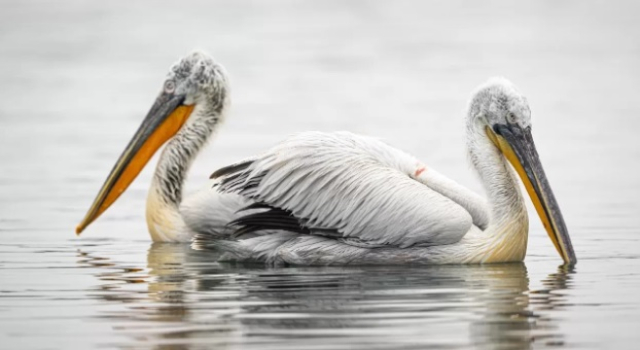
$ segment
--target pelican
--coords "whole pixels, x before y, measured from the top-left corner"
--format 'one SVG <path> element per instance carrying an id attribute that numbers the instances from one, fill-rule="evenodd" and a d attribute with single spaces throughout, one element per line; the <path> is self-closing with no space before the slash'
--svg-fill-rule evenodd
<path id="1" fill-rule="evenodd" d="M 195 194 L 183 201 L 183 187 L 186 175 L 193 160 L 224 119 L 229 102 L 228 81 L 224 68 L 203 52 L 192 52 L 173 65 L 167 75 L 162 89 L 141 125 L 114 166 L 84 218 L 75 230 L 78 235 L 114 203 L 133 181 L 158 149 L 166 143 L 156 168 L 148 195 L 146 207 L 146 217 L 148 229 L 153 242 L 189 242 L 197 229 L 208 229 L 226 224 L 232 219 L 235 212 L 245 204 L 244 198 L 233 194 L 223 194 L 205 190 Z"/>
<path id="2" fill-rule="evenodd" d="M 503 78 L 493 78 L 477 89 L 470 102 L 466 119 L 467 150 L 472 164 L 484 186 L 488 201 L 439 173 L 414 157 L 377 139 L 345 132 L 330 133 L 306 132 L 292 137 L 257 157 L 218 170 L 212 175 L 217 193 L 238 195 L 252 203 L 241 210 L 242 215 L 228 223 L 227 230 L 199 231 L 192 246 L 197 249 L 217 248 L 225 251 L 224 259 L 258 261 L 274 264 L 319 265 L 414 264 L 462 264 L 519 262 L 525 259 L 529 225 L 527 211 L 516 175 L 520 177 L 553 244 L 565 263 L 571 265 L 577 261 L 563 218 L 540 162 L 531 133 L 531 115 L 528 103 L 512 83 Z"/>

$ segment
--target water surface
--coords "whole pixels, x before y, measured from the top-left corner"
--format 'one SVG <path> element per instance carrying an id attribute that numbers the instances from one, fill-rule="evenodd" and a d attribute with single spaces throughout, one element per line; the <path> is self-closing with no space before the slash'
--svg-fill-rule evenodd
<path id="1" fill-rule="evenodd" d="M 63 1 L 5 1 L 0 12 L 0 302 L 0 343 L 2 348 L 237 349 L 285 349 L 564 348 L 587 349 L 634 348 L 640 339 L 640 235 L 638 169 L 640 150 L 637 93 L 640 89 L 640 24 L 637 20 L 638 6 L 634 1 L 488 2 L 334 1 L 313 2 L 189 1 L 162 3 L 147 1 L 102 3 L 67 0 Z M 573 269 L 559 268 L 560 260 L 532 210 L 528 257 L 523 264 L 423 267 L 274 268 L 215 263 L 215 256 L 190 250 L 184 245 L 151 245 L 145 228 L 144 203 L 153 166 L 148 168 L 114 206 L 77 239 L 72 232 L 153 100 L 171 63 L 194 48 L 204 49 L 225 65 L 231 77 L 233 106 L 224 127 L 193 167 L 188 190 L 199 190 L 214 169 L 255 153 L 294 132 L 306 130 L 346 130 L 378 136 L 418 157 L 430 166 L 477 191 L 482 190 L 464 158 L 464 109 L 471 91 L 490 76 L 503 75 L 515 82 L 530 101 L 538 151 L 570 230 L 580 263 Z"/>

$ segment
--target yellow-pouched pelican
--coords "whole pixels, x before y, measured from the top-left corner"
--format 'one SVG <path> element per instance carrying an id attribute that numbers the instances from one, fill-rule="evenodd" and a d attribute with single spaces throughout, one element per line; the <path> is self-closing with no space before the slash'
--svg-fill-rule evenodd
<path id="1" fill-rule="evenodd" d="M 376 139 L 344 132 L 334 133 L 313 132 L 296 135 L 258 157 L 218 170 L 213 175 L 218 193 L 237 194 L 251 202 L 242 216 L 229 223 L 229 229 L 215 232 L 199 232 L 193 246 L 199 250 L 214 246 L 227 251 L 226 259 L 263 261 L 276 264 L 285 263 L 301 265 L 492 263 L 521 261 L 525 258 L 528 234 L 528 217 L 526 207 L 510 163 L 522 180 L 555 247 L 566 263 L 573 264 L 577 261 L 564 221 L 539 160 L 531 134 L 530 110 L 526 100 L 508 80 L 496 77 L 477 90 L 470 103 L 466 125 L 468 153 L 488 195 L 488 204 L 479 196 L 435 171 L 413 157 Z"/>

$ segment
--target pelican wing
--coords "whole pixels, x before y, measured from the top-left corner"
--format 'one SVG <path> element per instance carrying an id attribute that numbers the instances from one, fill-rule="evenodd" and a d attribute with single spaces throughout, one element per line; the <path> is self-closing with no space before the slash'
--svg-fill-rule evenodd
<path id="1" fill-rule="evenodd" d="M 449 244 L 459 241 L 472 226 L 472 215 L 460 205 L 410 176 L 419 162 L 413 157 L 378 140 L 345 132 L 331 133 L 308 132 L 290 138 L 259 157 L 218 170 L 213 176 L 219 181 L 218 190 L 223 193 L 236 193 L 258 204 L 249 208 L 254 210 L 234 222 L 243 229 L 278 229 L 305 234 L 328 236 L 339 239 L 347 243 L 369 247 L 387 245 L 406 247 L 418 244 L 429 245 Z"/>

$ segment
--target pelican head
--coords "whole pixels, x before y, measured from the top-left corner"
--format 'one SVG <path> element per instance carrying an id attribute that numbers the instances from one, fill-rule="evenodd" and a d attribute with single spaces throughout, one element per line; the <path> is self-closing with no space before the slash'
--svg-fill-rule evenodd
<path id="1" fill-rule="evenodd" d="M 493 78 L 477 90 L 471 101 L 468 118 L 468 131 L 477 136 L 468 138 L 472 141 L 468 148 L 481 147 L 478 143 L 482 143 L 494 148 L 498 153 L 505 157 L 516 171 L 524 185 L 551 240 L 560 255 L 567 264 L 575 264 L 577 261 L 564 220 L 539 159 L 531 133 L 531 113 L 526 98 L 520 94 L 513 84 L 504 78 Z M 472 159 L 477 166 L 483 160 L 477 159 Z"/>
<path id="2" fill-rule="evenodd" d="M 162 89 L 141 125 L 117 161 L 83 220 L 76 228 L 76 233 L 80 234 L 87 226 L 112 205 L 138 175 L 150 159 L 163 144 L 178 134 L 184 133 L 184 146 L 191 142 L 191 148 L 183 146 L 185 157 L 193 157 L 198 147 L 204 143 L 223 114 L 221 112 L 227 102 L 227 79 L 223 68 L 204 53 L 195 52 L 183 58 L 173 65 L 167 75 Z"/>

